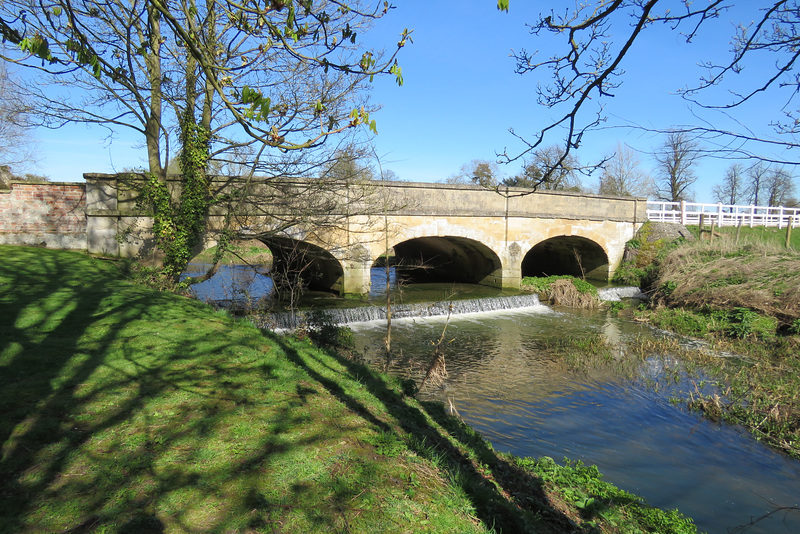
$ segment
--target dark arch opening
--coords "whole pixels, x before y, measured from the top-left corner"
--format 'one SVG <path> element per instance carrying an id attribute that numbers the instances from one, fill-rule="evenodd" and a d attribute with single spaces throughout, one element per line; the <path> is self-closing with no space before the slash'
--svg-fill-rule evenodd
<path id="1" fill-rule="evenodd" d="M 342 290 L 343 270 L 341 264 L 331 253 L 320 247 L 306 242 L 283 237 L 272 237 L 262 240 L 271 250 L 273 257 L 272 267 L 270 273 L 279 295 L 284 284 L 301 284 L 303 289 L 341 294 Z"/>
<path id="2" fill-rule="evenodd" d="M 396 269 L 398 278 L 403 281 L 416 283 L 449 282 L 479 284 L 500 287 L 502 279 L 502 271 L 500 259 L 493 251 L 480 242 L 466 238 L 451 236 L 444 237 L 421 237 L 402 242 L 394 246 L 394 257 L 390 260 Z M 380 258 L 375 265 L 382 265 Z"/>
<path id="3" fill-rule="evenodd" d="M 569 275 L 598 280 L 608 280 L 608 258 L 602 247 L 593 241 L 579 236 L 558 236 L 543 241 L 534 246 L 525 256 L 522 263 L 522 277 L 531 276 L 539 277 L 557 275 Z"/>

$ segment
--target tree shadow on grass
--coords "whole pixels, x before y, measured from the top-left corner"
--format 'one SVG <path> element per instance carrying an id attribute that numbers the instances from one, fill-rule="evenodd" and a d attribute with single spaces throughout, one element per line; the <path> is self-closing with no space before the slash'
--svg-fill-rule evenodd
<path id="1" fill-rule="evenodd" d="M 363 425 L 328 394 L 302 368 L 282 357 L 252 326 L 238 328 L 229 316 L 215 313 L 196 302 L 114 282 L 91 274 L 91 265 L 55 256 L 40 277 L 42 268 L 16 272 L 17 281 L 31 291 L 2 292 L 4 328 L 0 398 L 3 438 L 0 465 L 0 533 L 68 531 L 72 532 L 253 531 L 345 531 L 349 520 L 368 513 L 377 533 L 384 519 L 366 508 L 346 517 L 345 510 L 375 478 L 375 464 L 366 457 L 369 448 L 357 442 L 339 446 Z M 370 424 L 380 425 L 380 421 L 361 411 Z M 318 452 L 335 449 L 335 458 Z M 11 279 L 0 269 L 1 280 Z"/>
<path id="2" fill-rule="evenodd" d="M 332 430 L 297 431 L 304 427 L 315 388 L 300 386 L 296 366 L 273 357 L 257 331 L 232 329 L 231 318 L 215 314 L 197 302 L 124 284 L 85 256 L 57 251 L 19 252 L 17 266 L 8 260 L 0 269 L 0 408 L 0 533 L 110 530 L 115 532 L 210 531 L 245 530 L 251 519 L 246 496 L 274 480 L 277 465 L 291 464 L 292 454 L 340 437 Z M 302 506 L 302 487 L 287 493 L 286 500 L 296 507 Z M 37 268 L 25 269 L 36 260 Z"/>
<path id="3" fill-rule="evenodd" d="M 396 434 L 394 425 L 398 426 L 406 437 L 398 436 L 417 455 L 437 463 L 451 480 L 455 481 L 470 498 L 478 517 L 487 528 L 506 533 L 545 532 L 594 532 L 583 528 L 552 506 L 540 480 L 501 457 L 469 426 L 457 419 L 448 415 L 440 403 L 416 402 L 405 394 L 400 387 L 390 385 L 385 377 L 374 372 L 364 365 L 340 356 L 330 349 L 329 355 L 338 360 L 352 377 L 356 377 L 372 395 L 382 403 L 392 421 L 385 421 L 361 402 L 343 390 L 334 374 L 338 372 L 309 351 L 299 352 L 277 335 L 266 334 L 282 347 L 288 359 L 303 369 L 351 410 L 365 418 L 379 431 Z"/>

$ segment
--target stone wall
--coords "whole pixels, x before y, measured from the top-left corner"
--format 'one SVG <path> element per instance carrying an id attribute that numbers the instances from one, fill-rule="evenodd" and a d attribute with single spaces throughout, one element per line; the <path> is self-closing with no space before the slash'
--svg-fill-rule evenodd
<path id="1" fill-rule="evenodd" d="M 86 250 L 87 246 L 86 237 L 86 188 L 84 183 L 61 183 L 57 182 L 31 183 L 11 180 L 0 184 L 0 244 L 36 245 L 54 248 Z"/>

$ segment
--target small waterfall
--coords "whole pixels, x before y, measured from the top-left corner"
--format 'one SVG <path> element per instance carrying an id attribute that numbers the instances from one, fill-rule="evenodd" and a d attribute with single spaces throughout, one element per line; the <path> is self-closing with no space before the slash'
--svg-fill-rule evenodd
<path id="1" fill-rule="evenodd" d="M 392 306 L 392 318 L 444 316 L 449 313 L 453 315 L 514 309 L 541 306 L 537 294 L 435 302 L 431 303 L 405 304 L 396 304 Z M 290 312 L 270 314 L 259 318 L 258 323 L 261 327 L 273 329 L 290 329 L 305 322 L 314 322 L 317 317 L 324 316 L 325 320 L 337 324 L 346 324 L 358 322 L 365 322 L 386 319 L 386 311 L 385 307 L 369 306 L 364 307 L 303 311 L 298 312 L 295 318 Z"/>
<path id="2" fill-rule="evenodd" d="M 632 298 L 644 300 L 648 299 L 647 295 L 642 292 L 640 288 L 633 286 L 628 286 L 624 287 L 613 287 L 598 289 L 599 298 L 603 301 L 619 301 L 624 298 Z"/>

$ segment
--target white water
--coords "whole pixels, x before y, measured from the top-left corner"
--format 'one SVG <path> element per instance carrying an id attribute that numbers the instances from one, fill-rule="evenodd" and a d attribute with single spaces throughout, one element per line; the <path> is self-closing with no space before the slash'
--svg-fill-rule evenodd
<path id="1" fill-rule="evenodd" d="M 469 314 L 493 311 L 537 307 L 542 307 L 536 294 L 447 301 L 412 304 L 396 304 L 391 307 L 392 319 L 432 317 Z M 379 321 L 386 322 L 387 312 L 386 307 L 370 306 L 320 310 L 310 312 L 300 311 L 294 314 L 288 312 L 271 314 L 264 319 L 264 324 L 259 326 L 269 326 L 275 329 L 289 329 L 316 316 L 323 315 L 327 321 L 338 325 Z"/>
<path id="2" fill-rule="evenodd" d="M 632 286 L 627 286 L 623 287 L 611 287 L 598 289 L 599 298 L 604 301 L 621 301 L 622 299 L 629 298 L 644 300 L 648 298 L 638 287 Z"/>

